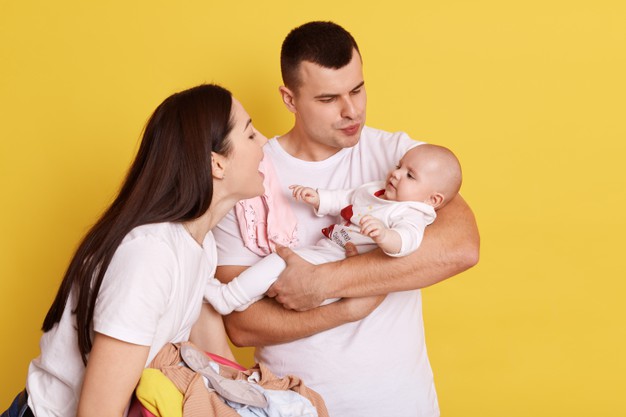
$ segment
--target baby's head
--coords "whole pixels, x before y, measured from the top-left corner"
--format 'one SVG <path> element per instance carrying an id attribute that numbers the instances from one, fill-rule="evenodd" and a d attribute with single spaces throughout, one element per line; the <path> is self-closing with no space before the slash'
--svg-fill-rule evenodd
<path id="1" fill-rule="evenodd" d="M 441 208 L 457 194 L 461 186 L 462 178 L 460 163 L 454 154 L 448 148 L 429 144 L 423 144 L 410 149 L 403 157 L 396 169 L 391 171 L 387 179 L 384 198 L 393 201 L 414 201 L 423 202 L 432 206 L 436 209 Z"/>

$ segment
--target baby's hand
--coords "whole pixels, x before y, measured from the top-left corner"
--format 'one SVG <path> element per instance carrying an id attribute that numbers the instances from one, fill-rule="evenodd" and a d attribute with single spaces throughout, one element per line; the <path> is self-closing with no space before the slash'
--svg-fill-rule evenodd
<path id="1" fill-rule="evenodd" d="M 320 201 L 318 192 L 312 188 L 299 185 L 292 185 L 288 188 L 292 190 L 293 199 L 300 200 L 312 206 L 318 210 Z"/>
<path id="2" fill-rule="evenodd" d="M 377 243 L 378 243 L 384 239 L 387 233 L 387 229 L 384 225 L 382 221 L 370 215 L 366 215 L 361 218 L 360 223 L 361 228 L 360 233 L 371 238 Z"/>

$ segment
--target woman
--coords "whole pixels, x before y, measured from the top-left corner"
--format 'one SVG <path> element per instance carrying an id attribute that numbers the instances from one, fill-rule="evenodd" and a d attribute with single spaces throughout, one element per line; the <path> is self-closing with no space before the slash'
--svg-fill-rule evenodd
<path id="1" fill-rule="evenodd" d="M 261 147 L 268 141 L 254 127 L 242 106 L 227 90 L 215 85 L 202 85 L 170 96 L 155 111 L 146 125 L 140 148 L 117 198 L 86 236 L 72 259 L 56 297 L 44 321 L 40 356 L 30 363 L 27 381 L 27 406 L 21 407 L 24 416 L 122 416 L 144 368 L 166 343 L 186 341 L 201 310 L 203 287 L 216 269 L 216 251 L 211 229 L 238 201 L 260 195 L 263 191 L 263 178 L 257 169 L 263 156 Z M 211 351 L 232 358 L 221 319 L 214 314 Z M 12 417 L 26 397 L 23 392 L 4 415 Z"/>

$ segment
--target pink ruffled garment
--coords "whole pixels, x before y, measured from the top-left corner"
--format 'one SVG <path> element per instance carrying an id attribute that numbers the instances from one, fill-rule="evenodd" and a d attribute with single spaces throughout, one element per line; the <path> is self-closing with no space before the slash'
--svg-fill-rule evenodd
<path id="1" fill-rule="evenodd" d="M 250 199 L 239 201 L 235 206 L 235 214 L 238 221 L 242 238 L 245 246 L 253 252 L 261 256 L 266 256 L 275 251 L 276 244 L 288 247 L 292 247 L 298 244 L 297 229 L 297 220 L 287 200 L 282 192 L 280 182 L 269 157 L 265 155 L 258 169 L 264 174 L 264 183 L 265 191 L 263 195 Z"/>

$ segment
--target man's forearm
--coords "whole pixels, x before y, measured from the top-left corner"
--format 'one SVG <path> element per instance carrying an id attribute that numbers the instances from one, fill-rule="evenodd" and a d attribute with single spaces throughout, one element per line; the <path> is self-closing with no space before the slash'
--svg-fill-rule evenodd
<path id="1" fill-rule="evenodd" d="M 263 346 L 288 342 L 307 337 L 350 321 L 347 316 L 339 311 L 340 303 L 334 303 L 303 312 L 299 312 L 285 309 L 279 304 L 270 298 L 265 298 L 250 306 L 246 311 L 236 312 L 224 317 L 227 332 L 233 344 L 240 347 L 247 346 Z"/>
<path id="2" fill-rule="evenodd" d="M 368 299 L 343 300 L 303 312 L 287 310 L 270 298 L 265 298 L 253 304 L 243 312 L 235 312 L 223 318 L 230 341 L 237 346 L 263 346 L 288 342 L 312 335 L 364 317 L 372 311 L 383 299 Z M 217 268 L 216 277 L 223 282 L 228 282 L 241 273 L 247 267 L 226 266 Z"/>
<path id="3" fill-rule="evenodd" d="M 360 256 L 348 258 L 342 261 L 315 266 L 317 276 L 324 280 L 323 285 L 325 298 L 344 297 L 359 297 L 422 288 L 432 285 L 457 274 L 473 266 L 478 262 L 479 244 L 479 235 L 474 216 L 469 207 L 459 195 L 446 206 L 440 210 L 436 221 L 426 229 L 423 241 L 417 251 L 405 257 L 399 258 L 391 258 L 378 249 Z"/>

